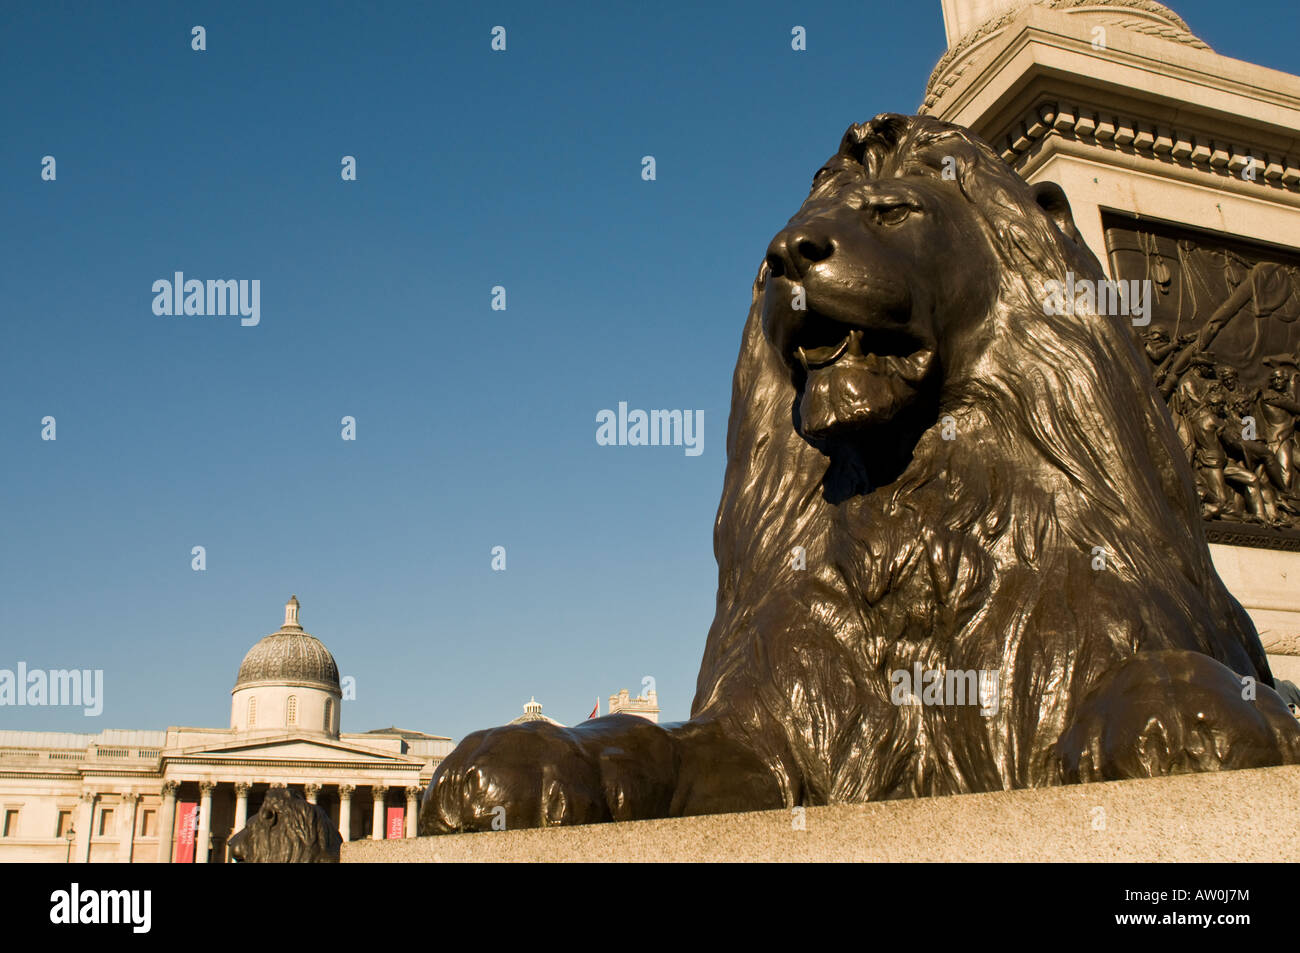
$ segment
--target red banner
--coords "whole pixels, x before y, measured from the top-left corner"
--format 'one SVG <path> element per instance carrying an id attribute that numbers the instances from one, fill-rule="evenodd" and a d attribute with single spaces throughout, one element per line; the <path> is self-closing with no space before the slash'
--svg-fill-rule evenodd
<path id="1" fill-rule="evenodd" d="M 199 819 L 198 814 L 198 802 L 178 802 L 177 807 L 174 863 L 194 863 L 196 833 Z"/>
<path id="2" fill-rule="evenodd" d="M 387 807 L 387 839 L 402 839 L 404 836 L 404 829 L 405 809 L 401 807 Z"/>

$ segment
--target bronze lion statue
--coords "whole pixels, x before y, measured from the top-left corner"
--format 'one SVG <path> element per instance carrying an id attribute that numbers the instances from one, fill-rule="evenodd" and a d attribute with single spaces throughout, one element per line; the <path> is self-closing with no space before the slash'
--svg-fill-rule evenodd
<path id="1" fill-rule="evenodd" d="M 420 834 L 489 829 L 503 809 L 507 827 L 528 827 L 974 792 L 1290 763 L 1300 761 L 1300 726 L 1278 694 L 1252 621 L 1216 575 L 1206 544 L 1191 473 L 1129 321 L 1083 307 L 1048 315 L 1052 282 L 1104 281 L 1103 271 L 1076 231 L 1064 193 L 1051 183 L 1031 187 L 970 132 L 928 117 L 884 115 L 849 128 L 798 212 L 773 239 L 758 273 L 734 378 L 724 486 L 715 528 L 719 592 L 689 721 L 661 726 L 625 714 L 590 720 L 572 729 L 534 722 L 471 733 L 441 765 L 421 805 Z"/>
<path id="2" fill-rule="evenodd" d="M 339 863 L 342 840 L 340 833 L 324 810 L 283 788 L 274 787 L 269 790 L 258 812 L 229 842 L 230 855 L 237 861 L 259 863 Z"/>

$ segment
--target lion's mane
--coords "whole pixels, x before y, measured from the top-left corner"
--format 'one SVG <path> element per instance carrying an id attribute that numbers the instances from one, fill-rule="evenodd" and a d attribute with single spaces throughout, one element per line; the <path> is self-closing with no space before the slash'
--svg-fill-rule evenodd
<path id="1" fill-rule="evenodd" d="M 957 159 L 949 199 L 973 204 L 1001 270 L 997 305 L 986 315 L 981 348 L 942 369 L 937 418 L 919 429 L 910 461 L 894 481 L 840 497 L 826 491 L 831 460 L 796 431 L 795 385 L 760 324 L 765 265 L 756 279 L 733 383 L 725 482 L 713 537 L 719 569 L 717 607 L 698 681 L 692 718 L 715 718 L 753 745 L 785 784 L 790 803 L 906 797 L 1058 783 L 1053 745 L 1090 689 L 1120 661 L 1142 650 L 1195 649 L 1271 686 L 1271 677 L 1250 618 L 1226 590 L 1210 563 L 1189 468 L 1127 320 L 1088 313 L 1049 317 L 1042 312 L 1048 282 L 1066 274 L 1100 281 L 1104 273 L 1072 228 L 1045 212 L 1029 187 L 976 136 L 931 118 L 884 115 L 849 129 L 840 148 L 875 178 L 920 173 L 940 178 L 940 155 Z M 891 671 L 998 670 L 998 714 L 985 719 L 975 706 L 899 706 L 890 701 Z M 939 421 L 950 416 L 956 439 L 943 440 Z M 791 556 L 795 546 L 806 549 L 806 569 Z M 937 250 L 960 264 L 962 248 Z M 1092 568 L 1101 546 L 1106 568 Z"/>

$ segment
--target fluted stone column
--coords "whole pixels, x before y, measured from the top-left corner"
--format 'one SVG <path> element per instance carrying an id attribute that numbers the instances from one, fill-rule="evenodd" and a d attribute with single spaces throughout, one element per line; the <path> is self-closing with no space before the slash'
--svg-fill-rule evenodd
<path id="1" fill-rule="evenodd" d="M 372 787 L 374 798 L 372 825 L 372 838 L 376 840 L 384 840 L 386 834 L 384 812 L 384 803 L 388 788 L 383 785 L 375 785 Z"/>
<path id="2" fill-rule="evenodd" d="M 139 797 L 138 793 L 130 792 L 121 796 L 122 827 L 118 861 L 122 863 L 130 863 L 132 860 L 137 808 Z"/>
<path id="3" fill-rule="evenodd" d="M 417 832 L 419 800 L 423 789 L 418 786 L 411 785 L 406 787 L 406 795 L 407 801 L 405 825 L 405 837 L 410 838 L 415 837 Z"/>
<path id="4" fill-rule="evenodd" d="M 236 797 L 234 823 L 234 833 L 238 833 L 246 826 L 247 822 L 248 795 L 251 789 L 251 784 L 246 782 L 236 782 L 235 787 Z"/>
<path id="5" fill-rule="evenodd" d="M 160 814 L 158 832 L 159 841 L 157 863 L 170 863 L 173 858 L 175 835 L 174 825 L 175 821 L 176 798 L 179 787 L 179 782 L 172 780 L 167 780 L 162 787 L 163 798 Z"/>
<path id="6" fill-rule="evenodd" d="M 94 807 L 97 796 L 95 792 L 85 791 L 81 793 L 76 830 L 75 857 L 77 863 L 85 863 L 89 862 L 90 845 L 94 812 Z"/>
<path id="7" fill-rule="evenodd" d="M 199 786 L 200 790 L 199 825 L 196 837 L 196 863 L 207 863 L 209 858 L 209 842 L 211 830 L 211 810 L 212 794 L 216 784 L 211 781 L 202 781 Z"/>
<path id="8" fill-rule="evenodd" d="M 321 791 L 321 785 L 317 783 L 309 783 L 305 785 L 305 797 L 308 802 L 312 804 L 317 804 L 320 791 Z"/>
<path id="9" fill-rule="evenodd" d="M 354 785 L 344 784 L 339 786 L 339 831 L 344 842 L 350 842 L 352 798 L 355 789 Z"/>

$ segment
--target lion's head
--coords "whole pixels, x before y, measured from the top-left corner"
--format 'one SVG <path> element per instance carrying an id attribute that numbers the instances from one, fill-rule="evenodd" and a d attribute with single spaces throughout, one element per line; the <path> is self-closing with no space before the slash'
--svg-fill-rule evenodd
<path id="1" fill-rule="evenodd" d="M 759 278 L 763 332 L 789 370 L 797 394 L 796 427 L 807 440 L 828 450 L 883 437 L 869 433 L 906 417 L 912 423 L 931 423 L 945 394 L 978 378 L 985 355 L 1000 336 L 1020 330 L 1007 325 L 1044 294 L 1034 278 L 1060 277 L 1068 269 L 1083 277 L 1100 277 L 1100 266 L 1077 236 L 1063 192 L 1051 183 L 1031 188 L 967 131 L 931 119 L 886 115 L 848 129 L 837 152 L 818 170 L 804 205 L 770 243 Z"/>
<path id="2" fill-rule="evenodd" d="M 342 839 L 329 817 L 320 807 L 290 793 L 285 788 L 270 788 L 257 814 L 229 842 L 230 853 L 237 861 L 259 863 L 333 863 L 339 861 Z"/>
<path id="3" fill-rule="evenodd" d="M 701 669 L 693 713 L 727 719 L 739 735 L 771 716 L 788 726 L 787 749 L 766 754 L 778 776 L 801 776 L 825 797 L 892 796 L 923 777 L 929 793 L 1020 784 L 1042 772 L 1073 705 L 1127 653 L 1147 648 L 1189 648 L 1272 683 L 1250 619 L 1222 585 L 1209 559 L 1191 474 L 1130 321 L 1080 307 L 1049 314 L 1045 304 L 1055 283 L 1104 280 L 1100 264 L 1080 239 L 1063 192 L 1053 184 L 1028 185 L 973 133 L 931 118 L 884 115 L 849 128 L 799 211 L 773 239 L 760 266 L 734 378 L 726 477 L 715 530 L 719 603 Z M 1003 696 L 997 718 L 956 732 L 934 720 L 975 717 L 949 711 L 902 712 L 888 700 L 888 673 L 914 665 L 1000 671 Z M 967 750 L 947 750 L 933 739 L 957 737 Z"/>

